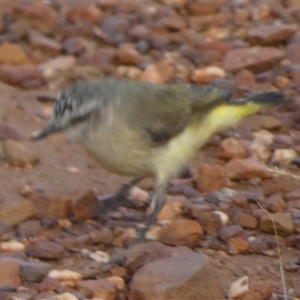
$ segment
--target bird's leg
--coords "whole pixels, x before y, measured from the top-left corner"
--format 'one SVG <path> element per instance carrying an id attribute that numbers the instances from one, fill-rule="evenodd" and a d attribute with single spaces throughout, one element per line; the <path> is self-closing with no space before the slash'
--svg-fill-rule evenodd
<path id="1" fill-rule="evenodd" d="M 151 204 L 151 208 L 153 208 L 152 212 L 144 227 L 141 232 L 139 236 L 138 242 L 145 240 L 145 236 L 151 225 L 153 225 L 156 220 L 157 216 L 163 207 L 165 203 L 166 196 L 165 195 L 166 191 L 167 181 L 160 181 L 158 180 L 156 184 L 155 191 Z"/>
<path id="2" fill-rule="evenodd" d="M 101 200 L 104 212 L 105 212 L 116 209 L 118 207 L 122 206 L 130 208 L 135 208 L 137 205 L 135 201 L 128 198 L 128 194 L 131 188 L 141 180 L 145 177 L 138 177 L 140 178 L 135 178 L 130 181 L 126 184 L 121 187 L 116 194 L 102 198 Z"/>

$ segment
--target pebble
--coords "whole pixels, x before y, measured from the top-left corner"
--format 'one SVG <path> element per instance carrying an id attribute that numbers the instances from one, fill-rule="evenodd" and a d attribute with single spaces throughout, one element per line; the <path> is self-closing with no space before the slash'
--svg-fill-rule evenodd
<path id="1" fill-rule="evenodd" d="M 265 179 L 270 178 L 273 176 L 272 171 L 268 170 L 266 166 L 256 161 L 249 159 L 244 159 L 234 158 L 227 163 L 225 167 L 226 173 L 228 177 L 232 180 L 240 180 L 244 179 L 260 178 Z"/>
<path id="2" fill-rule="evenodd" d="M 245 148 L 241 142 L 236 139 L 232 138 L 225 138 L 221 143 L 221 151 L 220 156 L 226 158 L 230 159 L 233 158 L 246 158 L 247 156 L 247 152 Z"/>
<path id="3" fill-rule="evenodd" d="M 101 279 L 93 280 L 85 280 L 80 282 L 77 286 L 80 291 L 84 293 L 86 297 L 90 298 L 91 297 L 100 298 L 108 300 L 114 300 L 116 296 L 116 291 L 115 284 L 108 280 L 109 279 L 102 278 Z"/>
<path id="4" fill-rule="evenodd" d="M 225 78 L 226 74 L 224 70 L 219 67 L 214 66 L 210 66 L 203 69 L 196 69 L 192 72 L 191 77 L 192 81 L 201 84 L 207 84 L 213 81 L 214 79 L 219 78 Z"/>
<path id="5" fill-rule="evenodd" d="M 287 165 L 291 164 L 292 160 L 298 157 L 298 156 L 297 152 L 293 149 L 276 149 L 273 153 L 271 160 L 272 163 L 276 165 Z"/>
<path id="6" fill-rule="evenodd" d="M 64 247 L 57 243 L 49 241 L 38 241 L 29 247 L 27 250 L 28 255 L 36 258 L 45 259 L 53 259 L 57 260 L 61 259 L 64 255 L 65 250 Z"/>
<path id="7" fill-rule="evenodd" d="M 242 227 L 238 225 L 226 225 L 228 226 L 224 226 L 219 230 L 218 235 L 218 236 L 222 241 L 226 241 L 231 238 L 239 235 L 243 234 L 244 231 Z"/>
<path id="8" fill-rule="evenodd" d="M 258 220 L 254 217 L 246 213 L 242 212 L 239 212 L 235 214 L 233 220 L 237 225 L 239 225 L 244 228 L 249 229 L 256 229 L 258 225 Z"/>
<path id="9" fill-rule="evenodd" d="M 197 171 L 197 186 L 200 192 L 205 192 L 216 191 L 220 190 L 227 185 L 227 180 L 226 173 L 224 167 L 218 164 L 214 164 L 204 163 L 199 166 L 199 167 Z"/>
<path id="10" fill-rule="evenodd" d="M 229 289 L 228 294 L 229 299 L 234 299 L 243 296 L 249 289 L 249 280 L 248 276 L 244 276 L 240 278 L 232 283 Z"/>
<path id="11" fill-rule="evenodd" d="M 203 230 L 199 223 L 193 220 L 183 219 L 176 219 L 162 228 L 159 239 L 162 243 L 173 246 L 185 246 L 193 248 L 198 245 L 199 240 L 204 236 Z"/>
<path id="12" fill-rule="evenodd" d="M 201 253 L 194 253 L 182 248 L 182 252 L 172 257 L 150 262 L 136 272 L 133 276 L 130 285 L 130 299 L 134 300 L 143 299 L 147 300 L 154 299 L 185 299 L 187 300 L 194 299 L 196 294 L 199 299 L 211 300 L 224 298 L 224 294 L 216 275 L 216 270 L 209 258 L 205 255 Z M 214 281 L 210 279 L 214 277 Z"/>
<path id="13" fill-rule="evenodd" d="M 264 231 L 265 232 L 274 234 L 274 226 L 272 220 L 273 220 L 277 230 L 277 233 L 282 236 L 287 236 L 292 234 L 294 229 L 294 226 L 292 221 L 292 217 L 290 213 L 286 213 L 278 212 L 279 213 L 274 213 L 266 215 L 261 219 L 260 224 L 260 229 Z"/>
<path id="14" fill-rule="evenodd" d="M 72 202 L 71 206 L 71 210 L 73 214 L 76 218 L 78 220 L 84 220 L 91 219 L 95 218 L 100 215 L 100 207 L 98 199 L 94 191 L 89 191 L 84 195 L 77 199 Z"/>
<path id="15" fill-rule="evenodd" d="M 8 124 L 3 123 L 5 124 L 0 124 L 0 140 L 13 140 L 18 141 L 22 140 L 23 137 L 21 133 L 15 128 Z"/>
<path id="16" fill-rule="evenodd" d="M 20 167 L 25 167 L 29 165 L 37 163 L 39 161 L 39 157 L 37 153 L 23 144 L 17 141 L 11 140 L 5 140 L 3 144 L 3 151 L 5 158 L 7 161 L 11 166 Z"/>
<path id="17" fill-rule="evenodd" d="M 13 241 L 3 242 L 1 242 L 0 245 L 0 250 L 3 251 L 11 252 L 14 251 L 23 251 L 25 248 L 25 246 L 21 243 L 15 240 L 11 240 Z"/>
<path id="18" fill-rule="evenodd" d="M 281 59 L 285 56 L 284 52 L 274 47 L 262 47 L 256 46 L 258 47 L 245 48 L 241 48 L 233 49 L 228 52 L 224 58 L 223 62 L 223 66 L 225 71 L 234 73 L 239 71 L 243 69 L 247 69 L 252 72 L 257 73 L 262 72 L 268 69 L 277 63 Z"/>
<path id="19" fill-rule="evenodd" d="M 27 59 L 27 56 L 24 50 L 17 44 L 13 43 L 6 42 L 0 45 L 0 64 L 15 65 L 19 65 L 25 63 Z"/>
<path id="20" fill-rule="evenodd" d="M 40 282 L 49 272 L 52 268 L 52 265 L 48 263 L 44 262 L 43 262 L 25 261 L 27 262 L 22 262 L 20 266 L 21 268 L 21 276 L 22 280 L 29 282 Z"/>
<path id="21" fill-rule="evenodd" d="M 81 282 L 83 277 L 82 276 L 80 273 L 70 270 L 64 269 L 66 270 L 58 270 L 54 269 L 50 271 L 49 270 L 48 276 L 49 278 L 57 280 L 68 286 L 73 287 L 77 284 Z"/>
<path id="22" fill-rule="evenodd" d="M 4 286 L 11 287 L 17 287 L 21 285 L 20 269 L 20 265 L 19 262 L 12 260 L 8 260 L 0 259 L 0 287 L 6 287 Z"/>

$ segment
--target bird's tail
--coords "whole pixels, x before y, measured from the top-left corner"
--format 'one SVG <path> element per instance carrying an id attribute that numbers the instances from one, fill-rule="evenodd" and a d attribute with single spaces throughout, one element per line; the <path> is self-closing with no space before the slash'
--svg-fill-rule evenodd
<path id="1" fill-rule="evenodd" d="M 214 131 L 216 131 L 224 129 L 235 123 L 244 117 L 255 113 L 265 108 L 281 105 L 289 103 L 289 101 L 283 94 L 275 92 L 268 92 L 245 98 L 217 106 L 209 113 L 205 122 L 214 128 Z"/>

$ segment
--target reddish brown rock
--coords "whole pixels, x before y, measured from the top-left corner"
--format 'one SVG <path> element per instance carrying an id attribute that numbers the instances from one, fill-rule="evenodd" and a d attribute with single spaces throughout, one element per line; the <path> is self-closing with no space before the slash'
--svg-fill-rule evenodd
<path id="1" fill-rule="evenodd" d="M 37 213 L 37 209 L 30 201 L 26 200 L 27 201 L 22 201 L 16 205 L 6 209 L 2 209 L 0 212 L 0 221 L 6 222 L 8 224 L 12 226 L 14 226 L 31 217 L 35 216 Z"/>
<path id="2" fill-rule="evenodd" d="M 21 285 L 20 269 L 20 265 L 18 262 L 11 259 L 1 259 L 0 262 L 0 287 L 4 287 L 6 286 L 13 287 L 17 287 Z"/>
<path id="3" fill-rule="evenodd" d="M 53 196 L 49 201 L 49 206 L 48 211 L 50 216 L 51 215 L 60 218 L 66 218 L 70 216 L 71 216 L 71 206 L 72 200 L 68 198 L 64 198 L 56 196 Z"/>
<path id="4" fill-rule="evenodd" d="M 161 18 L 159 23 L 171 30 L 175 30 L 177 31 L 182 30 L 186 28 L 186 22 L 184 18 L 180 16 L 176 15 L 169 15 Z"/>
<path id="5" fill-rule="evenodd" d="M 274 226 L 272 220 L 273 219 L 278 234 L 282 236 L 287 236 L 293 234 L 294 226 L 292 221 L 292 217 L 290 213 L 272 213 L 274 214 L 269 214 L 262 218 L 260 224 L 260 229 L 264 231 L 265 232 L 274 234 Z"/>
<path id="6" fill-rule="evenodd" d="M 39 33 L 35 32 L 31 32 L 29 35 L 29 39 L 31 46 L 32 44 L 33 49 L 37 49 L 41 51 L 42 51 L 43 54 L 47 55 L 52 56 L 56 55 L 61 52 L 62 48 L 61 44 L 55 40 L 42 35 Z"/>
<path id="7" fill-rule="evenodd" d="M 98 244 L 98 243 L 102 243 L 106 245 L 112 245 L 114 238 L 114 236 L 112 230 L 108 228 L 105 227 L 101 230 L 95 230 L 90 232 L 89 235 L 93 243 Z"/>
<path id="8" fill-rule="evenodd" d="M 75 23 L 80 22 L 90 22 L 94 24 L 99 25 L 103 19 L 103 15 L 100 9 L 94 4 L 88 4 L 86 5 L 79 5 L 73 8 L 68 12 L 67 17 L 70 21 Z"/>
<path id="9" fill-rule="evenodd" d="M 204 16 L 209 14 L 213 14 L 217 13 L 224 4 L 226 1 L 227 0 L 223 0 L 216 2 L 210 2 L 203 0 L 199 0 L 195 2 L 189 2 L 187 6 L 188 10 L 191 15 L 202 15 Z"/>
<path id="10" fill-rule="evenodd" d="M 72 212 L 77 219 L 79 220 L 83 220 L 95 218 L 95 217 L 99 216 L 100 212 L 100 208 L 98 199 L 93 190 L 88 193 L 72 202 L 71 207 Z"/>
<path id="11" fill-rule="evenodd" d="M 0 80 L 1 80 L 6 83 L 13 85 L 19 85 L 26 88 L 33 87 L 37 87 L 43 84 L 43 81 L 42 76 L 40 71 L 36 66 L 30 65 L 22 65 L 18 66 L 8 65 L 3 65 L 1 66 L 0 67 Z"/>
<path id="12" fill-rule="evenodd" d="M 22 48 L 17 44 L 11 43 L 4 43 L 0 45 L 0 64 L 12 64 L 12 65 L 25 63 L 25 62 L 27 58 L 26 54 Z"/>
<path id="13" fill-rule="evenodd" d="M 191 77 L 192 81 L 198 83 L 203 84 L 207 84 L 218 78 L 224 78 L 226 74 L 224 70 L 219 67 L 211 66 L 204 68 L 196 69 L 192 72 Z M 203 60 L 204 60 L 203 56 L 202 59 Z"/>
<path id="14" fill-rule="evenodd" d="M 221 143 L 221 150 L 222 150 L 220 154 L 222 157 L 229 158 L 246 158 L 247 156 L 247 152 L 245 148 L 242 143 L 237 140 L 233 138 L 225 138 Z"/>
<path id="15" fill-rule="evenodd" d="M 114 61 L 116 64 L 123 65 L 136 65 L 140 63 L 144 60 L 143 56 L 135 49 L 134 45 L 128 44 L 121 44 L 119 48 L 117 50 L 114 56 Z"/>
<path id="16" fill-rule="evenodd" d="M 168 246 L 158 242 L 150 242 L 145 244 L 143 243 L 135 245 L 127 250 L 125 265 L 126 269 L 131 273 L 135 272 L 141 267 L 153 261 L 163 259 L 171 256 L 171 252 Z"/>
<path id="17" fill-rule="evenodd" d="M 227 176 L 232 180 L 241 180 L 241 179 L 245 180 L 253 178 L 261 178 L 263 179 L 270 178 L 274 175 L 273 174 L 270 170 L 268 170 L 266 166 L 253 160 L 249 159 L 236 159 L 238 158 L 230 160 L 226 165 L 225 168 Z"/>
<path id="18" fill-rule="evenodd" d="M 163 83 L 173 78 L 174 74 L 174 67 L 171 60 L 167 59 L 149 65 L 141 75 L 140 78 L 141 82 L 142 81 L 157 83 Z"/>
<path id="19" fill-rule="evenodd" d="M 236 75 L 234 79 L 237 86 L 241 88 L 251 88 L 254 86 L 255 82 L 255 77 L 253 73 L 248 70 L 244 69 L 241 69 Z"/>
<path id="20" fill-rule="evenodd" d="M 231 72 L 237 72 L 243 69 L 247 69 L 255 73 L 257 73 L 265 71 L 272 67 L 273 65 L 285 56 L 284 52 L 276 48 L 270 47 L 253 47 L 249 48 L 239 48 L 231 50 L 228 52 L 223 61 L 223 66 L 226 71 Z"/>
<path id="21" fill-rule="evenodd" d="M 204 231 L 204 232 L 209 234 L 216 235 L 221 228 L 222 227 L 222 223 L 221 219 L 219 215 L 213 212 L 202 212 L 197 214 L 197 218 L 196 221 L 200 224 Z"/>
<path id="22" fill-rule="evenodd" d="M 232 254 L 243 253 L 247 251 L 249 249 L 250 245 L 248 241 L 244 238 L 240 237 L 233 237 L 228 240 L 229 253 Z"/>
<path id="23" fill-rule="evenodd" d="M 268 198 L 266 204 L 267 202 L 267 210 L 270 212 L 276 213 L 279 212 L 285 212 L 287 207 L 287 205 L 283 198 L 281 194 L 273 194 Z"/>
<path id="24" fill-rule="evenodd" d="M 182 246 L 195 247 L 203 236 L 203 231 L 200 225 L 196 221 L 184 219 L 176 219 L 162 228 L 160 235 L 159 240 L 163 243 L 174 246 Z"/>
<path id="25" fill-rule="evenodd" d="M 246 292 L 247 293 L 243 296 L 243 300 L 263 300 L 268 299 L 271 297 L 272 293 L 272 284 L 269 282 L 261 282 L 259 283 L 255 283 L 251 284 L 250 289 L 250 290 Z"/>
<path id="26" fill-rule="evenodd" d="M 85 296 L 89 298 L 92 297 L 105 299 L 110 300 L 114 300 L 116 295 L 116 289 L 114 284 L 107 279 L 103 278 L 95 280 L 85 280 L 79 283 L 77 286 L 78 289 L 85 294 Z"/>
<path id="27" fill-rule="evenodd" d="M 39 241 L 35 243 L 30 247 L 27 250 L 28 255 L 29 255 L 36 258 L 47 259 L 56 259 L 54 260 L 61 259 L 63 256 L 65 251 L 63 246 L 60 245 L 54 242 L 48 241 Z"/>
<path id="28" fill-rule="evenodd" d="M 57 14 L 55 10 L 52 6 L 48 5 L 43 5 L 45 4 L 34 2 L 36 3 L 24 4 L 20 3 L 14 6 L 14 14 L 17 18 L 21 18 L 29 21 L 33 28 L 37 29 L 47 34 L 52 33 L 57 29 L 58 25 L 57 18 Z"/>
<path id="29" fill-rule="evenodd" d="M 258 220 L 254 217 L 248 214 L 243 212 L 239 212 L 234 216 L 233 220 L 236 224 L 241 226 L 241 227 L 249 229 L 253 229 L 257 228 L 258 222 Z"/>
<path id="30" fill-rule="evenodd" d="M 251 44 L 258 45 L 272 45 L 277 44 L 286 40 L 295 33 L 295 32 L 297 28 L 294 24 L 287 25 L 289 24 L 280 24 L 274 23 L 276 24 L 268 25 L 261 25 L 250 29 L 247 34 L 247 39 Z"/>
<path id="31" fill-rule="evenodd" d="M 138 300 L 142 299 L 147 300 L 157 299 L 190 300 L 195 299 L 195 296 L 200 299 L 210 300 L 223 299 L 224 295 L 220 284 L 217 278 L 216 270 L 208 257 L 201 253 L 192 253 L 183 251 L 182 253 L 170 258 L 167 258 L 152 262 L 139 269 L 133 276 L 130 286 L 130 299 L 134 300 Z"/>
<path id="32" fill-rule="evenodd" d="M 227 181 L 226 174 L 224 167 L 218 164 L 212 164 L 204 163 L 200 165 L 200 166 L 197 173 L 197 186 L 200 192 L 206 192 L 220 190 L 227 185 Z"/>

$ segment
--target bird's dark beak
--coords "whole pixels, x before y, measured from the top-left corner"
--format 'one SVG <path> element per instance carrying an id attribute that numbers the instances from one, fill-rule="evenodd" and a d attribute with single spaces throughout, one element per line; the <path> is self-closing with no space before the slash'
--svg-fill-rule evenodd
<path id="1" fill-rule="evenodd" d="M 47 126 L 40 132 L 36 135 L 31 138 L 35 141 L 36 141 L 44 138 L 52 134 L 53 133 L 61 131 L 59 130 L 61 129 L 57 127 L 57 126 L 52 123 L 51 123 Z"/>

